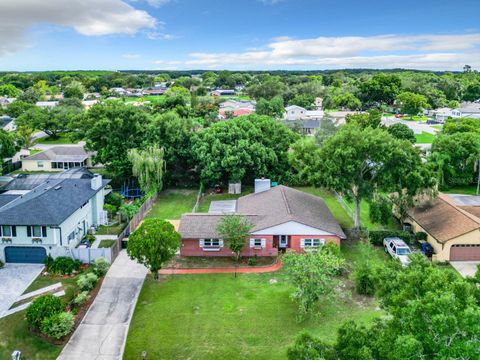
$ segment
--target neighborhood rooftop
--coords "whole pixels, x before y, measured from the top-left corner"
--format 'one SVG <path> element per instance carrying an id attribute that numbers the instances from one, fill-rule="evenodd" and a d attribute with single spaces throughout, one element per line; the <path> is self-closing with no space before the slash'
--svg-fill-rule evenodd
<path id="1" fill-rule="evenodd" d="M 10 195 L 6 193 L 0 195 L 0 223 L 3 225 L 48 225 L 55 226 L 61 224 L 65 219 L 91 199 L 93 195 L 109 183 L 109 180 L 102 180 L 101 186 L 97 189 L 92 189 L 91 183 L 91 179 L 58 179 L 54 180 L 48 180 L 38 186 L 33 190 L 23 195 Z"/>
<path id="2" fill-rule="evenodd" d="M 85 161 L 88 157 L 88 153 L 84 150 L 82 146 L 56 146 L 51 148 L 27 157 L 26 156 L 25 160 L 48 160 L 62 162 L 81 162 Z"/>
<path id="3" fill-rule="evenodd" d="M 313 195 L 281 185 L 268 190 L 240 197 L 236 204 L 237 214 L 245 216 L 253 225 L 252 233 L 268 228 L 293 221 L 311 227 L 323 230 L 345 239 L 345 234 L 322 199 Z M 183 238 L 219 238 L 216 227 L 223 215 L 218 213 L 206 214 L 183 214 L 180 224 L 179 231 Z"/>
<path id="4" fill-rule="evenodd" d="M 410 210 L 409 215 L 424 229 L 440 243 L 444 243 L 449 240 L 472 231 L 480 229 L 480 219 L 471 212 L 471 206 L 464 207 L 456 204 L 454 200 L 445 194 L 440 194 L 433 204 L 427 203 L 416 207 Z"/>

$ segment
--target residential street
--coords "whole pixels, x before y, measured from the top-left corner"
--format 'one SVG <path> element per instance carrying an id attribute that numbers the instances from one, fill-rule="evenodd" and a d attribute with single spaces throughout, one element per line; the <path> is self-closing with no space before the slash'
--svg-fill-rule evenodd
<path id="1" fill-rule="evenodd" d="M 58 359 L 71 360 L 98 359 L 107 360 L 122 359 L 126 339 L 130 322 L 138 296 L 142 287 L 147 271 L 145 267 L 129 259 L 124 249 L 114 262 L 104 280 L 100 291 L 83 320 L 63 350 Z"/>

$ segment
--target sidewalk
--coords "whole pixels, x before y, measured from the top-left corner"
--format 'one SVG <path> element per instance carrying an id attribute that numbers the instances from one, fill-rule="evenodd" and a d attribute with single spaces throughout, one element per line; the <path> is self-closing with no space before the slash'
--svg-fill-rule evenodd
<path id="1" fill-rule="evenodd" d="M 224 268 L 201 268 L 179 269 L 167 268 L 159 270 L 159 275 L 171 275 L 194 274 L 205 274 L 228 273 L 266 273 L 278 271 L 281 267 L 281 263 L 279 260 L 274 264 L 269 266 L 255 267 L 240 267 L 236 268 L 232 267 Z"/>
<path id="2" fill-rule="evenodd" d="M 129 259 L 125 250 L 122 250 L 110 268 L 102 284 L 101 289 L 81 323 L 64 348 L 58 359 L 65 360 L 80 360 L 89 359 L 118 360 L 122 359 L 129 326 L 137 300 L 148 270 L 143 266 Z"/>

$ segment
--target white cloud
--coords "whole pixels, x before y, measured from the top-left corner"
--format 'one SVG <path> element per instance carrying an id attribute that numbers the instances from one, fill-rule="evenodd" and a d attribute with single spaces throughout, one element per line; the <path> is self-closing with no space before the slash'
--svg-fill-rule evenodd
<path id="1" fill-rule="evenodd" d="M 132 59 L 137 59 L 141 57 L 141 55 L 139 54 L 134 54 L 126 53 L 128 54 L 123 54 L 122 56 L 123 58 Z"/>
<path id="2" fill-rule="evenodd" d="M 172 34 L 160 32 L 152 31 L 154 32 L 146 32 L 146 35 L 148 39 L 153 40 L 172 40 L 178 38 L 178 36 Z"/>
<path id="3" fill-rule="evenodd" d="M 480 32 L 470 34 L 444 35 L 384 35 L 365 37 L 321 37 L 309 39 L 293 39 L 286 37 L 275 38 L 261 50 L 250 50 L 233 53 L 212 53 L 198 52 L 189 54 L 189 59 L 182 63 L 185 68 L 199 67 L 256 69 L 269 68 L 358 68 L 406 68 L 444 70 L 459 70 L 467 63 L 475 67 L 480 67 Z"/>
<path id="4" fill-rule="evenodd" d="M 148 28 L 155 29 L 158 21 L 145 11 L 136 9 L 122 0 L 50 0 L 46 1 L 30 0 L 16 0 L 14 1 L 0 1 L 0 56 L 15 52 L 28 45 L 27 33 L 30 28 L 37 25 L 48 24 L 70 28 L 85 36 L 96 36 L 116 34 L 125 34 L 132 35 L 143 29 Z"/>

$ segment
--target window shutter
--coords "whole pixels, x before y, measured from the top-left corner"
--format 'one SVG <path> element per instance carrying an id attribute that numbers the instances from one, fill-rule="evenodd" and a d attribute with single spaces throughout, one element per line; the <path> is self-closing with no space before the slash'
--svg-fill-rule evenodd
<path id="1" fill-rule="evenodd" d="M 204 239 L 200 239 L 199 242 L 199 246 L 203 248 L 204 246 Z"/>
<path id="2" fill-rule="evenodd" d="M 16 231 L 16 226 L 12 226 L 12 237 L 16 237 L 17 236 Z"/>
<path id="3" fill-rule="evenodd" d="M 300 247 L 303 248 L 305 247 L 305 239 L 301 239 L 300 243 Z"/>
<path id="4" fill-rule="evenodd" d="M 31 226 L 27 226 L 27 236 L 30 237 L 32 236 L 32 231 Z"/>
<path id="5" fill-rule="evenodd" d="M 222 247 L 224 246 L 224 241 L 221 239 L 219 239 L 219 246 Z"/>
<path id="6" fill-rule="evenodd" d="M 3 229 L 1 225 L 0 228 L 0 236 L 3 236 L 3 230 L 2 232 Z"/>
<path id="7" fill-rule="evenodd" d="M 261 246 L 262 248 L 266 248 L 266 239 L 261 239 Z"/>
<path id="8" fill-rule="evenodd" d="M 42 237 L 47 237 L 47 230 L 46 226 L 42 226 Z"/>
<path id="9" fill-rule="evenodd" d="M 250 239 L 250 248 L 254 248 L 255 244 L 255 243 L 254 239 Z"/>

